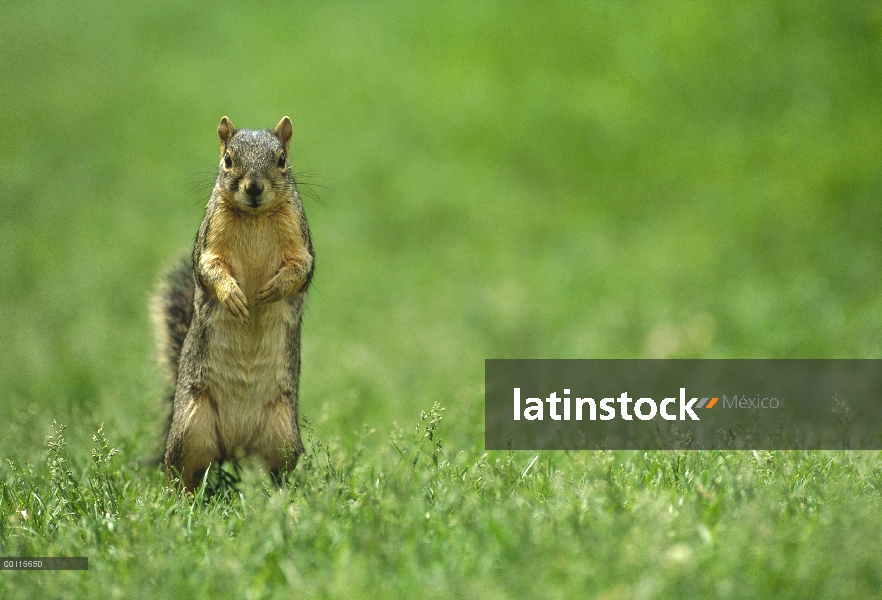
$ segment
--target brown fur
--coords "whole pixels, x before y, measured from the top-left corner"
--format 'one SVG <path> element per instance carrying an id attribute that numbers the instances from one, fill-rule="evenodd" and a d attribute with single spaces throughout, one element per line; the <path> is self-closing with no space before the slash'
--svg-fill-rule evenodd
<path id="1" fill-rule="evenodd" d="M 167 283 L 156 295 L 154 322 L 168 331 L 158 336 L 168 367 L 174 370 L 175 394 L 164 463 L 170 476 L 178 474 L 187 490 L 193 490 L 208 465 L 250 454 L 261 457 L 272 472 L 291 470 L 302 448 L 297 420 L 297 399 L 300 364 L 300 325 L 306 290 L 312 277 L 314 258 L 310 236 L 302 206 L 286 162 L 292 125 L 286 116 L 272 132 L 237 131 L 226 116 L 217 127 L 222 150 L 219 174 L 195 242 L 192 258 L 192 315 L 180 348 L 173 347 L 183 326 L 174 315 L 188 313 L 173 303 L 188 301 L 187 293 L 169 294 L 175 287 Z M 179 271 L 174 281 L 189 281 Z"/>

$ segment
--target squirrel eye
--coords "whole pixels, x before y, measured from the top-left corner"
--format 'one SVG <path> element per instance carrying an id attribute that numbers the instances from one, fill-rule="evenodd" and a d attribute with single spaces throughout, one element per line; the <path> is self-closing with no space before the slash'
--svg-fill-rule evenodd
<path id="1" fill-rule="evenodd" d="M 286 165 L 286 157 L 284 152 L 280 154 L 278 161 L 278 166 L 280 169 L 284 169 Z"/>
<path id="2" fill-rule="evenodd" d="M 232 168 L 233 162 L 232 164 L 232 159 L 228 151 L 224 156 L 224 164 L 225 168 L 229 169 Z"/>

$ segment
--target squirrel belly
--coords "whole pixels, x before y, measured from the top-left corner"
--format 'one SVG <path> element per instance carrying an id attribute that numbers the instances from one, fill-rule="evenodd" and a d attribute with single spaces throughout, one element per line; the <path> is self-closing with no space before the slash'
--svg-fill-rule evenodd
<path id="1" fill-rule="evenodd" d="M 197 311 L 182 354 L 173 412 L 180 422 L 172 426 L 166 460 L 181 471 L 187 488 L 193 488 L 188 474 L 196 475 L 211 464 L 252 454 L 262 457 L 270 471 L 284 469 L 302 450 L 296 418 L 299 365 L 300 319 L 303 299 L 295 298 L 253 308 L 247 322 L 235 316 L 215 300 L 200 298 L 197 290 Z M 175 461 L 177 434 L 185 438 L 189 436 Z M 291 455 L 283 456 L 283 446 Z"/>
<path id="2" fill-rule="evenodd" d="M 312 276 L 314 259 L 309 230 L 286 157 L 292 128 L 286 116 L 273 131 L 236 130 L 225 116 L 218 127 L 222 155 L 218 176 L 193 248 L 190 278 L 181 275 L 182 266 L 170 272 L 154 297 L 153 308 L 160 353 L 168 370 L 172 371 L 175 386 L 171 423 L 166 444 L 165 467 L 170 477 L 179 476 L 186 489 L 192 491 L 209 465 L 249 455 L 261 457 L 269 470 L 275 474 L 293 469 L 302 449 L 297 416 L 300 363 L 300 328 L 306 292 Z"/>

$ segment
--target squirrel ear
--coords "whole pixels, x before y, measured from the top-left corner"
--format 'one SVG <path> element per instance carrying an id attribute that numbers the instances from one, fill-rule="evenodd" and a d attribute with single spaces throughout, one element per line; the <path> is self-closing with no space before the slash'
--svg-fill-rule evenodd
<path id="1" fill-rule="evenodd" d="M 293 131 L 291 122 L 288 116 L 284 116 L 280 121 L 274 130 L 276 134 L 285 145 L 287 146 L 292 136 Z"/>
<path id="2" fill-rule="evenodd" d="M 222 152 L 224 146 L 226 146 L 235 133 L 236 129 L 231 121 L 228 117 L 224 116 L 220 121 L 217 131 L 222 145 Z"/>

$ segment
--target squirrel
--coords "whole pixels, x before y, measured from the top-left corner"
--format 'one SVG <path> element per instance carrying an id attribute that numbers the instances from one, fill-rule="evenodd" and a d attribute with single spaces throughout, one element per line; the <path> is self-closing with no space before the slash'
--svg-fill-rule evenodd
<path id="1" fill-rule="evenodd" d="M 290 168 L 288 151 L 293 129 L 289 117 L 283 117 L 274 130 L 238 130 L 226 115 L 217 126 L 221 159 L 216 180 L 190 258 L 181 261 L 167 272 L 151 299 L 151 316 L 156 334 L 158 357 L 174 390 L 170 425 L 165 445 L 164 466 L 170 481 L 177 476 L 187 491 L 193 492 L 209 466 L 249 455 L 261 457 L 276 481 L 281 474 L 293 470 L 303 449 L 298 424 L 298 388 L 300 371 L 301 321 L 305 298 L 314 271 L 314 253 L 305 215 Z"/>

